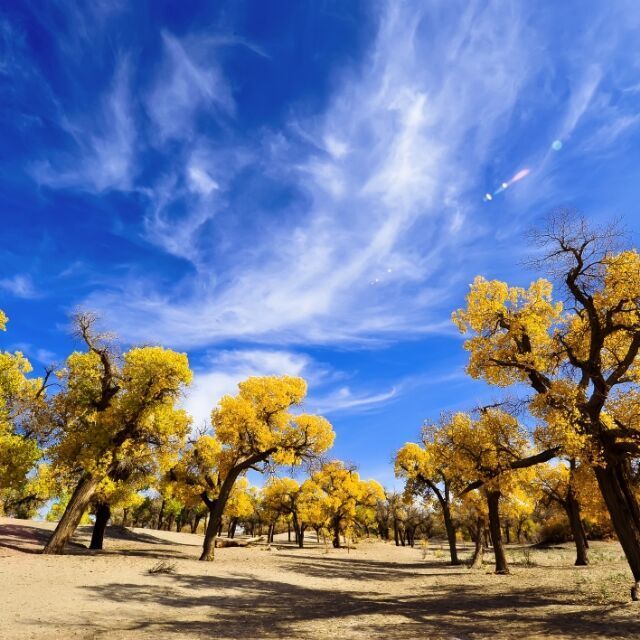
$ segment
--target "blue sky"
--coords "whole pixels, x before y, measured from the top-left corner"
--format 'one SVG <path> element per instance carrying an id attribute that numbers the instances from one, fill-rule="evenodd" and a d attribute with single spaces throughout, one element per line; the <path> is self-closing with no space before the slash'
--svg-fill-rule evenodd
<path id="1" fill-rule="evenodd" d="M 0 9 L 0 210 L 2 218 L 0 305 L 12 319 L 2 347 L 23 350 L 38 368 L 63 359 L 74 346 L 68 332 L 68 316 L 75 307 L 94 309 L 125 344 L 160 343 L 188 352 L 197 377 L 186 403 L 200 422 L 219 398 L 247 375 L 291 373 L 305 376 L 311 385 L 307 409 L 326 413 L 338 432 L 334 455 L 358 463 L 364 475 L 392 485 L 391 455 L 403 442 L 417 437 L 422 421 L 446 410 L 467 408 L 498 394 L 464 377 L 465 352 L 450 319 L 476 273 L 523 285 L 536 276 L 521 265 L 528 252 L 522 233 L 555 206 L 573 206 L 595 221 L 621 217 L 635 238 L 640 184 L 640 8 L 637 3 L 611 0 L 560 3 L 423 1 L 135 2 L 7 1 Z M 482 197 L 525 168 L 529 174 L 487 203 Z"/>

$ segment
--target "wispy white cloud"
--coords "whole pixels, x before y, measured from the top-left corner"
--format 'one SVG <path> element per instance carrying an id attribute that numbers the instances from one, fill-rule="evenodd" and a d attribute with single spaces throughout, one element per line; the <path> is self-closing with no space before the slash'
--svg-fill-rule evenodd
<path id="1" fill-rule="evenodd" d="M 308 403 L 310 408 L 314 413 L 330 415 L 340 413 L 364 412 L 373 410 L 387 403 L 399 395 L 399 389 L 395 387 L 383 392 L 377 393 L 365 393 L 359 394 L 354 392 L 348 387 L 341 387 L 324 396 L 317 398 L 311 398 Z"/>
<path id="2" fill-rule="evenodd" d="M 132 188 L 136 170 L 136 129 L 130 88 L 129 65 L 126 59 L 122 59 L 116 67 L 112 82 L 97 111 L 89 116 L 85 114 L 61 114 L 60 125 L 69 136 L 74 147 L 73 151 L 57 153 L 52 157 L 35 162 L 31 169 L 34 177 L 40 184 L 58 189 L 72 188 L 99 193 L 110 189 L 127 190 Z"/>
<path id="3" fill-rule="evenodd" d="M 445 261 L 464 259 L 460 250 L 471 237 L 465 224 L 470 204 L 461 197 L 474 177 L 459 151 L 463 147 L 481 165 L 496 134 L 505 126 L 523 85 L 529 79 L 531 64 L 524 54 L 529 36 L 522 16 L 469 9 L 442 38 L 436 53 L 447 56 L 447 75 L 440 65 L 425 65 L 425 57 L 433 55 L 431 39 L 423 36 L 427 16 L 413 6 L 391 3 L 364 68 L 347 72 L 326 113 L 311 120 L 293 117 L 287 130 L 268 133 L 259 144 L 264 160 L 256 160 L 271 179 L 294 185 L 310 205 L 296 210 L 284 224 L 273 221 L 264 237 L 234 237 L 234 243 L 256 242 L 255 260 L 240 250 L 241 261 L 203 263 L 200 229 L 218 211 L 210 200 L 173 224 L 167 223 L 165 202 L 149 220 L 149 236 L 169 251 L 189 258 L 197 265 L 199 286 L 183 282 L 175 290 L 160 292 L 148 284 L 126 284 L 132 295 L 102 292 L 90 298 L 88 304 L 108 309 L 112 300 L 119 299 L 118 329 L 135 340 L 148 331 L 161 340 L 177 337 L 186 346 L 209 344 L 227 337 L 283 342 L 310 341 L 325 342 L 360 341 L 408 331 L 436 330 L 442 323 L 430 311 L 445 298 L 451 280 L 440 273 Z M 219 76 L 201 78 L 179 43 L 165 35 L 171 63 L 177 70 L 186 64 L 190 70 L 179 77 L 196 78 L 188 90 L 229 105 L 230 100 L 224 89 L 218 98 Z M 214 171 L 187 163 L 184 168 L 190 188 L 206 199 L 223 198 L 224 188 Z M 189 109 L 177 116 L 155 113 L 161 128 L 188 138 L 193 126 L 181 119 L 189 115 Z M 176 88 L 167 90 L 164 100 L 152 100 L 167 109 L 183 105 L 184 82 L 177 82 Z M 175 202 L 175 185 L 168 186 Z"/>
<path id="4" fill-rule="evenodd" d="M 521 192 L 530 199 L 522 214 L 497 225 L 478 210 L 488 167 L 494 164 L 509 130 L 529 117 L 522 105 L 540 90 L 555 62 L 545 53 L 546 31 L 532 26 L 533 9 L 515 3 L 506 8 L 480 2 L 464 3 L 438 21 L 433 4 L 386 2 L 377 34 L 364 61 L 356 68 L 342 69 L 324 112 L 300 117 L 293 108 L 287 126 L 245 139 L 234 123 L 237 111 L 232 81 L 224 75 L 219 49 L 227 44 L 246 46 L 262 57 L 265 52 L 239 39 L 193 34 L 178 37 L 166 31 L 162 35 L 162 58 L 139 105 L 148 115 L 145 143 L 172 160 L 160 174 L 134 187 L 149 199 L 143 231 L 146 240 L 192 264 L 192 273 L 169 286 L 157 284 L 152 274 L 121 279 L 89 296 L 84 304 L 101 310 L 112 326 L 131 341 L 157 340 L 181 347 L 202 347 L 227 339 L 278 344 L 367 342 L 430 331 L 448 331 L 450 298 L 457 285 L 473 276 L 471 258 L 489 258 L 494 241 L 506 252 L 515 251 L 507 242 L 527 224 L 527 211 L 546 194 L 548 141 L 522 159 L 539 161 Z M 57 187 L 87 185 L 92 189 L 131 188 L 135 169 L 135 132 L 131 125 L 132 102 L 127 83 L 126 65 L 122 65 L 102 111 L 115 121 L 114 133 L 89 135 L 75 164 L 40 168 L 39 180 Z M 563 63 L 569 71 L 556 129 L 558 137 L 570 136 L 599 109 L 611 48 L 586 49 L 602 35 L 595 27 L 580 43 L 587 57 L 578 64 L 570 55 Z M 300 196 L 276 216 L 251 181 L 245 181 L 251 208 L 238 203 L 238 176 L 247 169 Z M 600 139 L 613 138 L 636 123 L 627 113 L 619 113 L 616 123 L 600 130 Z M 212 228 L 225 229 L 223 249 Z M 234 225 L 223 225 L 225 214 L 234 219 Z"/>
<path id="5" fill-rule="evenodd" d="M 377 393 L 355 391 L 344 384 L 334 390 L 335 382 L 345 376 L 315 361 L 305 354 L 285 350 L 261 349 L 238 349 L 220 351 L 210 355 L 205 366 L 196 369 L 194 380 L 186 395 L 184 406 L 194 418 L 194 428 L 199 428 L 208 423 L 211 411 L 224 395 L 237 393 L 237 384 L 251 376 L 288 375 L 305 377 L 309 385 L 308 396 L 305 402 L 305 410 L 330 416 L 335 413 L 356 413 L 370 410 L 391 400 L 398 394 L 398 389 Z"/>
<path id="6" fill-rule="evenodd" d="M 5 291 L 18 298 L 31 299 L 39 297 L 41 295 L 32 280 L 31 276 L 27 274 L 15 274 L 14 276 L 2 278 L 0 280 L 0 289 Z"/>
<path id="7" fill-rule="evenodd" d="M 162 35 L 164 51 L 164 60 L 157 72 L 157 78 L 146 102 L 147 110 L 152 119 L 162 141 L 173 138 L 183 139 L 192 136 L 194 132 L 194 117 L 198 112 L 208 109 L 216 109 L 226 113 L 232 113 L 234 109 L 234 101 L 227 81 L 217 63 L 209 40 L 201 38 L 193 38 L 182 41 L 165 31 Z"/>

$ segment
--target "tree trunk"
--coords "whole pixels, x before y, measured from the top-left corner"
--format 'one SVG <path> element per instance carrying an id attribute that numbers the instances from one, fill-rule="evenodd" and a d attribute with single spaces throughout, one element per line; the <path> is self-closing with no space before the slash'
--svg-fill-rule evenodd
<path id="1" fill-rule="evenodd" d="M 580 525 L 582 532 L 585 545 L 586 548 L 589 549 L 589 542 L 588 540 L 586 531 L 582 517 L 580 519 Z"/>
<path id="2" fill-rule="evenodd" d="M 199 515 L 195 515 L 192 522 L 191 527 L 191 533 L 196 533 L 198 528 L 199 522 L 200 522 L 202 518 L 203 517 Z"/>
<path id="3" fill-rule="evenodd" d="M 441 505 L 448 543 L 449 547 L 451 564 L 456 565 L 460 564 L 457 553 L 456 530 L 452 519 L 450 513 L 449 505 L 445 502 L 441 501 Z"/>
<path id="4" fill-rule="evenodd" d="M 90 549 L 103 550 L 104 533 L 109 520 L 111 516 L 111 512 L 109 504 L 100 502 L 96 508 L 95 518 L 90 545 Z"/>
<path id="5" fill-rule="evenodd" d="M 633 600 L 640 600 L 640 508 L 632 486 L 629 465 L 628 461 L 621 461 L 609 456 L 604 466 L 595 466 L 594 471 L 604 500 L 607 506 L 613 526 L 626 557 L 634 579 L 634 584 L 631 590 L 631 596 Z"/>
<path id="6" fill-rule="evenodd" d="M 576 557 L 575 566 L 588 566 L 588 555 L 586 543 L 586 539 L 581 522 L 580 506 L 578 501 L 575 497 L 571 488 L 563 505 L 567 514 L 574 541 L 576 548 Z"/>
<path id="7" fill-rule="evenodd" d="M 199 560 L 203 561 L 213 561 L 215 556 L 215 539 L 219 530 L 222 518 L 223 508 L 220 503 L 220 499 L 210 500 L 206 502 L 209 512 L 208 521 L 205 530 L 205 536 L 203 544 L 203 550 Z"/>
<path id="8" fill-rule="evenodd" d="M 503 543 L 500 521 L 499 510 L 499 501 L 502 494 L 498 491 L 490 491 L 487 496 L 489 513 L 489 522 L 495 558 L 497 574 L 508 574 L 509 570 Z"/>
<path id="9" fill-rule="evenodd" d="M 71 497 L 63 515 L 46 545 L 43 551 L 44 554 L 59 554 L 63 553 L 65 545 L 73 535 L 83 516 L 97 487 L 104 476 L 95 476 L 85 473 L 78 483 Z"/>
<path id="10" fill-rule="evenodd" d="M 394 518 L 393 523 L 394 536 L 395 546 L 400 546 L 399 537 L 398 527 L 397 523 L 397 519 Z"/>
<path id="11" fill-rule="evenodd" d="M 295 541 L 299 548 L 303 548 L 304 532 L 304 526 L 299 523 L 295 510 L 292 514 L 293 527 L 295 534 Z"/>
<path id="12" fill-rule="evenodd" d="M 123 513 L 121 525 L 122 527 L 126 527 L 127 525 L 127 521 L 129 509 L 125 508 L 124 510 L 123 508 Z"/>
<path id="13" fill-rule="evenodd" d="M 212 501 L 204 492 L 201 496 L 209 510 L 209 520 L 206 527 L 202 553 L 200 557 L 200 561 L 213 561 L 215 556 L 215 538 L 222 526 L 222 520 L 225 507 L 232 489 L 237 478 L 244 469 L 236 467 L 230 471 L 222 484 L 218 497 Z"/>
<path id="14" fill-rule="evenodd" d="M 483 519 L 478 517 L 475 536 L 475 547 L 470 566 L 473 569 L 481 569 L 483 562 L 485 544 L 484 546 L 485 539 L 484 532 L 484 523 Z"/>
<path id="15" fill-rule="evenodd" d="M 333 527 L 333 548 L 341 548 L 340 537 L 340 518 L 334 518 Z"/>
<path id="16" fill-rule="evenodd" d="M 165 499 L 163 499 L 161 503 L 161 507 L 159 512 L 158 519 L 157 530 L 162 530 L 164 514 L 165 504 Z"/>

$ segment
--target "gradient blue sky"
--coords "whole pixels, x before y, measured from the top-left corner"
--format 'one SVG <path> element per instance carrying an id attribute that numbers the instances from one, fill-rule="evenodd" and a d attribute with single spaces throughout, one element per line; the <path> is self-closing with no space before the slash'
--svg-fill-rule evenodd
<path id="1" fill-rule="evenodd" d="M 203 421 L 217 399 L 247 375 L 292 373 L 305 376 L 311 385 L 307 409 L 326 413 L 338 432 L 334 455 L 358 463 L 364 475 L 392 485 L 391 454 L 407 440 L 417 437 L 422 421 L 444 410 L 469 407 L 497 394 L 464 376 L 465 352 L 450 319 L 476 273 L 525 285 L 534 275 L 521 265 L 528 250 L 522 233 L 555 206 L 574 205 L 595 221 L 620 216 L 634 235 L 638 231 L 637 204 L 640 187 L 640 5 L 633 1 L 484 2 L 441 0 L 370 2 L 342 1 L 126 2 L 99 0 L 84 2 L 5 0 L 0 9 L 0 210 L 2 217 L 0 306 L 12 318 L 2 348 L 24 350 L 37 368 L 63 359 L 74 346 L 68 332 L 68 315 L 76 306 L 96 310 L 126 344 L 161 343 L 188 352 L 197 377 L 186 405 Z M 524 167 L 531 174 L 489 202 L 482 198 Z"/>

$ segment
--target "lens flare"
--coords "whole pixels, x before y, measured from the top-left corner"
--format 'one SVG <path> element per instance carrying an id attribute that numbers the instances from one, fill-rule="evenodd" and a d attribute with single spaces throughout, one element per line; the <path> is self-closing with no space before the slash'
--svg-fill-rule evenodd
<path id="1" fill-rule="evenodd" d="M 511 179 L 508 184 L 510 185 L 521 180 L 527 176 L 530 172 L 530 169 L 526 168 L 525 168 L 515 174 Z"/>
<path id="2" fill-rule="evenodd" d="M 483 199 L 485 202 L 492 201 L 494 197 L 507 189 L 512 185 L 517 182 L 525 178 L 530 172 L 530 168 L 524 168 L 519 171 L 509 180 L 505 182 L 502 182 L 500 186 L 492 193 L 486 193 Z"/>

